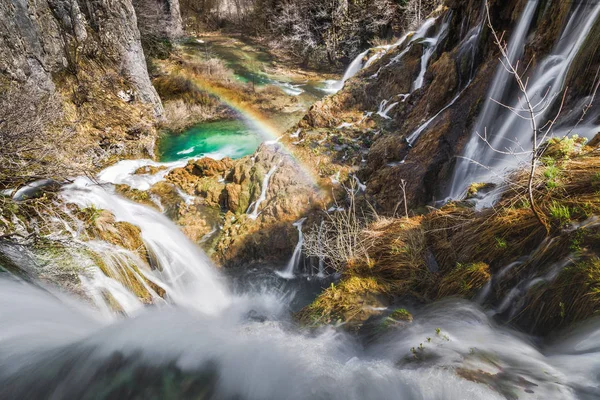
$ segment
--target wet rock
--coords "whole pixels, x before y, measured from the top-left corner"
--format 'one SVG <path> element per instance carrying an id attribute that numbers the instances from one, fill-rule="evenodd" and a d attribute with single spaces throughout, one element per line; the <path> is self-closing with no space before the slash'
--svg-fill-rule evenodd
<path id="1" fill-rule="evenodd" d="M 204 177 L 208 177 L 217 176 L 222 177 L 227 171 L 231 169 L 233 165 L 233 161 L 229 158 L 225 158 L 221 160 L 216 160 L 209 158 L 205 157 L 198 160 L 192 161 L 189 162 L 185 169 L 195 176 Z"/>
<path id="2" fill-rule="evenodd" d="M 137 169 L 134 173 L 134 174 L 139 175 L 144 175 L 149 174 L 147 175 L 152 175 L 156 174 L 161 171 L 166 170 L 166 166 L 155 166 L 149 165 L 147 166 L 141 167 Z"/>

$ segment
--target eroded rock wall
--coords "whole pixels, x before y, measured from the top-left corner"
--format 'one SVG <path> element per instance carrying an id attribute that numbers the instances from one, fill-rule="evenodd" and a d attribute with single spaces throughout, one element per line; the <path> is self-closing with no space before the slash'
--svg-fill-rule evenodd
<path id="1" fill-rule="evenodd" d="M 106 69 L 115 70 L 123 76 L 131 86 L 134 95 L 139 101 L 151 105 L 157 117 L 162 113 L 161 102 L 149 79 L 142 49 L 135 11 L 130 0 L 111 1 L 107 0 L 48 0 L 38 1 L 12 0 L 1 0 L 0 5 L 0 23 L 3 27 L 0 33 L 0 68 L 3 78 L 31 84 L 44 91 L 55 91 L 54 75 L 66 71 L 76 75 L 82 64 L 89 60 L 97 63 L 99 75 Z"/>

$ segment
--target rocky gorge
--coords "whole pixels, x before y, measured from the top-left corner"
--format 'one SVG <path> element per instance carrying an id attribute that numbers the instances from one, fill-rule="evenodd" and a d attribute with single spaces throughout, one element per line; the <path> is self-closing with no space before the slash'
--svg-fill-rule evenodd
<path id="1" fill-rule="evenodd" d="M 56 337 L 40 340 L 35 325 L 23 324 L 24 337 L 42 341 L 41 350 L 10 335 L 0 343 L 0 366 L 13 356 L 18 366 L 0 373 L 0 397 L 144 398 L 141 382 L 159 399 L 162 392 L 180 398 L 360 398 L 359 392 L 371 398 L 594 398 L 598 393 L 594 340 L 599 307 L 599 138 L 600 4 L 534 0 L 442 2 L 412 31 L 363 51 L 348 65 L 342 79 L 281 62 L 250 39 L 216 35 L 186 37 L 177 1 L 120 1 L 112 2 L 5 2 L 1 3 L 0 82 L 5 106 L 0 131 L 11 146 L 1 153 L 0 270 L 6 271 L 0 313 L 10 328 L 18 325 L 13 300 L 46 302 L 62 326 L 79 327 L 70 334 L 55 326 Z M 195 333 L 189 337 L 162 327 L 143 344 L 134 344 L 135 332 L 169 322 Z M 32 386 L 23 371 L 39 371 L 25 355 L 41 366 L 59 364 Z M 80 300 L 81 315 L 62 310 L 60 305 L 65 292 Z M 99 362 L 77 373 L 77 362 L 89 350 Z M 60 370 L 82 379 L 59 392 Z M 45 306 L 35 306 L 29 320 L 54 326 L 41 315 Z M 45 288 L 56 300 L 25 286 L 13 286 L 13 279 Z M 239 363 L 252 382 L 236 380 L 232 363 Z M 145 360 L 159 343 L 158 362 Z M 268 360 L 249 350 L 252 342 Z M 108 340 L 93 332 L 105 328 Z M 305 385 L 319 380 L 312 393 Z M 271 376 L 259 376 L 258 364 Z M 217 124 L 233 120 L 244 126 Z M 94 311 L 106 319 L 93 322 Z M 291 384 L 293 374 L 303 382 Z"/>

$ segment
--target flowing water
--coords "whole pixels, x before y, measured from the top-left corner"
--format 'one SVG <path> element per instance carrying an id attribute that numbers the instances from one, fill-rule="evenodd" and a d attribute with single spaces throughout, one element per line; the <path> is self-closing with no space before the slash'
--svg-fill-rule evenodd
<path id="1" fill-rule="evenodd" d="M 278 272 L 278 275 L 286 279 L 291 279 L 295 277 L 295 271 L 297 271 L 302 256 L 302 252 L 304 240 L 302 228 L 303 224 L 306 220 L 306 218 L 302 218 L 294 223 L 294 225 L 298 230 L 298 241 L 291 258 L 286 267 L 284 271 Z"/>
<path id="2" fill-rule="evenodd" d="M 171 169 L 183 166 L 192 158 L 204 156 L 238 158 L 253 152 L 264 138 L 241 120 L 202 124 L 180 135 L 159 142 L 160 161 L 124 160 L 101 172 L 95 181 L 81 177 L 62 189 L 63 199 L 80 207 L 110 210 L 117 219 L 139 227 L 151 265 L 142 261 L 139 254 L 105 242 L 80 240 L 82 226 L 64 224 L 71 240 L 101 257 L 103 269 L 93 260 L 82 258 L 81 291 L 90 303 L 39 282 L 27 282 L 0 271 L 0 400 L 9 399 L 292 399 L 400 399 L 404 400 L 535 399 L 600 399 L 600 320 L 595 319 L 545 340 L 529 336 L 498 324 L 493 315 L 507 311 L 517 312 L 521 295 L 541 281 L 551 281 L 571 260 L 555 260 L 544 275 L 531 277 L 517 285 L 495 310 L 484 310 L 477 302 L 446 300 L 425 307 L 398 300 L 397 307 L 406 307 L 414 316 L 413 323 L 386 324 L 393 309 L 382 309 L 383 315 L 369 322 L 363 333 L 352 336 L 335 326 L 308 331 L 297 326 L 292 315 L 334 282 L 335 277 L 326 278 L 324 260 L 319 260 L 318 275 L 300 275 L 303 219 L 295 223 L 300 238 L 288 266 L 220 273 L 201 250 L 185 236 L 175 224 L 155 209 L 128 201 L 116 194 L 113 184 L 124 184 L 144 191 L 163 179 Z M 530 87 L 533 95 L 548 86 L 554 92 L 562 88 L 569 65 L 581 43 L 567 38 L 585 36 L 600 12 L 600 5 L 581 3 L 575 6 L 559 44 L 534 72 Z M 538 2 L 530 0 L 508 46 L 512 59 L 518 59 Z M 333 90 L 394 47 L 404 45 L 409 34 L 395 45 L 381 48 L 365 62 L 368 51 L 355 58 L 342 81 L 332 84 Z M 480 128 L 501 119 L 500 139 L 518 123 L 503 117 L 488 101 L 476 126 Z M 271 178 L 278 168 L 276 164 L 264 175 L 259 198 L 247 209 L 250 217 L 257 218 Z M 425 71 L 436 46 L 445 36 L 443 24 L 427 42 L 421 61 Z M 509 95 L 506 75 L 499 68 L 489 93 L 501 100 Z M 469 167 L 456 165 L 455 186 L 462 187 L 477 174 Z M 481 29 L 479 25 L 465 35 L 464 53 L 473 56 Z M 450 103 L 412 134 L 408 142 L 413 144 L 432 121 L 459 98 L 461 91 Z M 436 20 L 431 19 L 412 36 L 407 46 L 426 35 Z M 290 95 L 300 95 L 303 85 L 291 82 L 279 82 Z M 383 101 L 378 112 L 385 118 L 396 104 Z M 25 264 L 30 262 L 25 252 L 15 247 L 14 258 Z M 492 280 L 478 297 L 482 304 L 494 285 Z M 525 262 L 520 260 L 503 268 L 496 278 Z M 423 86 L 423 67 L 412 88 Z M 481 151 L 470 142 L 465 153 Z M 364 191 L 364 184 L 354 175 L 358 189 Z M 139 298 L 139 290 L 147 294 L 146 302 Z M 151 173 L 138 171 L 153 166 Z"/>
<path id="3" fill-rule="evenodd" d="M 299 275 L 297 250 L 287 268 L 297 279 L 290 280 L 278 278 L 277 269 L 246 270 L 223 277 L 197 247 L 187 239 L 171 221 L 153 209 L 119 197 L 109 183 L 100 185 L 84 177 L 63 188 L 62 195 L 68 202 L 110 210 L 118 220 L 136 224 L 153 261 L 150 269 L 136 260 L 136 254 L 103 242 L 87 243 L 113 271 L 135 264 L 138 282 L 152 282 L 145 287 L 153 296 L 153 305 L 142 305 L 132 288 L 136 285 L 119 283 L 93 267 L 81 275 L 82 288 L 96 307 L 46 286 L 0 276 L 0 399 L 113 399 L 118 398 L 141 399 L 392 399 L 594 399 L 600 395 L 600 321 L 594 320 L 545 342 L 498 325 L 479 305 L 466 301 L 449 300 L 426 306 L 397 303 L 413 312 L 414 322 L 390 326 L 383 323 L 388 310 L 361 336 L 352 336 L 332 326 L 309 332 L 298 328 L 291 316 L 333 281 L 312 275 Z M 103 171 L 101 177 L 125 176 L 124 165 Z M 563 266 L 562 262 L 548 268 L 547 279 Z M 295 224 L 299 232 L 298 251 L 302 242 L 302 219 Z M 518 286 L 519 292 L 531 285 L 535 278 Z M 158 287 L 165 293 L 159 297 L 151 287 Z M 77 239 L 77 226 L 70 233 Z"/>
<path id="4" fill-rule="evenodd" d="M 292 399 L 506 399 L 505 394 L 520 399 L 590 399 L 598 397 L 599 347 L 600 324 L 593 322 L 560 338 L 554 343 L 539 343 L 535 339 L 499 327 L 476 306 L 467 302 L 444 302 L 422 309 L 412 324 L 398 327 L 364 343 L 330 327 L 311 334 L 296 330 L 289 319 L 289 298 L 267 291 L 238 294 L 228 293 L 229 306 L 222 308 L 219 298 L 188 307 L 172 305 L 143 309 L 133 318 L 103 319 L 90 307 L 60 293 L 11 280 L 0 280 L 0 317 L 3 322 L 0 340 L 0 384 L 2 398 L 103 399 L 125 398 Z M 215 314 L 203 311 L 203 307 L 222 310 Z"/>
<path id="5" fill-rule="evenodd" d="M 449 198 L 460 198 L 471 182 L 496 180 L 495 176 L 502 175 L 524 161 L 524 157 L 518 154 L 531 150 L 532 143 L 531 121 L 527 119 L 527 113 L 518 111 L 525 108 L 522 97 L 515 93 L 515 84 L 513 78 L 503 65 L 499 65 L 484 106 L 462 157 L 456 163 Z M 572 62 L 585 42 L 600 13 L 600 2 L 573 2 L 569 18 L 558 40 L 550 54 L 540 61 L 528 79 L 527 93 L 536 112 L 536 123 L 542 128 L 552 116 L 547 113 L 562 96 L 562 90 Z M 525 39 L 538 6 L 538 0 L 530 0 L 527 5 L 513 34 L 508 45 L 508 57 L 511 63 L 516 63 L 523 53 Z M 539 135 L 545 134 L 551 136 L 554 132 L 544 132 Z M 506 104 L 517 113 L 498 103 Z M 485 143 L 482 137 L 486 137 L 489 143 Z"/>

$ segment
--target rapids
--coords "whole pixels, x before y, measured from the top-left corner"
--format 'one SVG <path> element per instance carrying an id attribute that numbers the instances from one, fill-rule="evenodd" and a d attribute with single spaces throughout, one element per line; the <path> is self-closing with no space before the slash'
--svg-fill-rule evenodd
<path id="1" fill-rule="evenodd" d="M 536 339 L 499 327 L 477 306 L 469 302 L 445 301 L 420 310 L 413 323 L 366 340 L 356 339 L 329 327 L 313 333 L 299 331 L 289 319 L 289 299 L 268 290 L 229 295 L 230 304 L 214 315 L 197 308 L 175 305 L 145 308 L 135 318 L 102 319 L 94 309 L 60 293 L 5 278 L 0 283 L 0 317 L 3 322 L 0 340 L 0 386 L 3 399 L 31 398 L 73 399 L 146 398 L 275 399 L 501 399 L 591 399 L 599 396 L 598 377 L 600 370 L 598 339 L 600 324 L 594 321 L 549 343 L 539 343 Z M 490 385 L 473 382 L 459 376 L 470 376 Z M 220 306 L 217 300 L 209 308 Z"/>
<path id="2" fill-rule="evenodd" d="M 360 332 L 349 335 L 340 324 L 311 330 L 298 326 L 293 315 L 339 277 L 326 275 L 325 259 L 318 259 L 318 274 L 302 269 L 303 221 L 297 221 L 298 241 L 288 265 L 224 273 L 162 213 L 117 195 L 114 185 L 124 184 L 134 189 L 147 190 L 172 170 L 199 156 L 239 158 L 253 152 L 264 137 L 243 120 L 201 125 L 159 143 L 160 162 L 148 160 L 124 160 L 102 171 L 95 180 L 79 177 L 61 190 L 62 199 L 81 208 L 110 210 L 117 222 L 124 221 L 138 227 L 152 264 L 150 269 L 136 253 L 105 242 L 80 240 L 81 227 L 64 224 L 71 240 L 99 255 L 105 268 L 116 274 L 123 270 L 133 281 L 126 285 L 106 275 L 92 260 L 80 260 L 85 270 L 79 275 L 81 296 L 70 295 L 42 282 L 29 282 L 0 271 L 0 400 L 7 399 L 274 399 L 400 399 L 404 400 L 537 399 L 600 399 L 600 319 L 594 319 L 544 339 L 519 332 L 498 321 L 498 314 L 514 308 L 520 297 L 541 280 L 551 281 L 565 264 L 560 260 L 552 264 L 547 275 L 519 282 L 495 311 L 482 307 L 493 281 L 480 292 L 479 302 L 449 299 L 423 307 L 398 298 L 393 307 L 406 307 L 414 317 L 413 323 L 387 323 L 394 309 L 383 309 L 383 315 L 367 322 Z M 571 62 L 583 42 L 565 40 L 570 37 L 585 38 L 600 9 L 580 3 L 571 14 L 560 42 L 533 73 L 530 89 L 535 97 L 548 87 L 552 88 L 551 102 L 562 87 Z M 416 32 L 408 34 L 396 43 L 361 53 L 348 67 L 341 81 L 329 81 L 323 90 L 337 92 L 347 80 L 374 64 L 394 47 L 407 46 L 383 68 L 398 62 L 414 43 L 424 43 L 419 72 L 410 91 L 422 89 L 427 69 L 438 45 L 446 39 L 449 21 L 432 31 L 436 19 L 430 19 Z M 476 131 L 499 120 L 498 145 L 520 124 L 487 101 L 479 118 Z M 512 60 L 523 54 L 523 45 L 538 6 L 538 0 L 529 0 L 508 48 Z M 301 96 L 316 85 L 274 80 L 240 68 L 235 71 L 240 80 L 281 87 L 288 95 Z M 453 197 L 458 197 L 481 172 L 468 163 L 457 163 Z M 456 102 L 472 81 L 472 74 L 462 82 L 459 94 L 406 138 L 411 147 L 438 116 Z M 274 164 L 263 178 L 260 197 L 246 211 L 251 220 L 259 217 L 271 178 L 280 168 Z M 466 33 L 460 51 L 474 61 L 482 23 Z M 506 74 L 498 69 L 488 97 L 502 99 L 510 95 Z M 465 158 L 490 157 L 473 138 L 465 149 Z M 377 113 L 385 119 L 398 103 L 383 99 Z M 133 287 L 141 287 L 151 297 L 152 305 L 143 304 Z M 135 174 L 142 167 L 156 167 L 151 174 Z M 366 186 L 354 175 L 358 188 L 365 192 Z M 339 184 L 339 172 L 330 179 Z M 504 169 L 506 160 L 495 160 Z M 511 263 L 500 274 L 514 267 Z"/>

